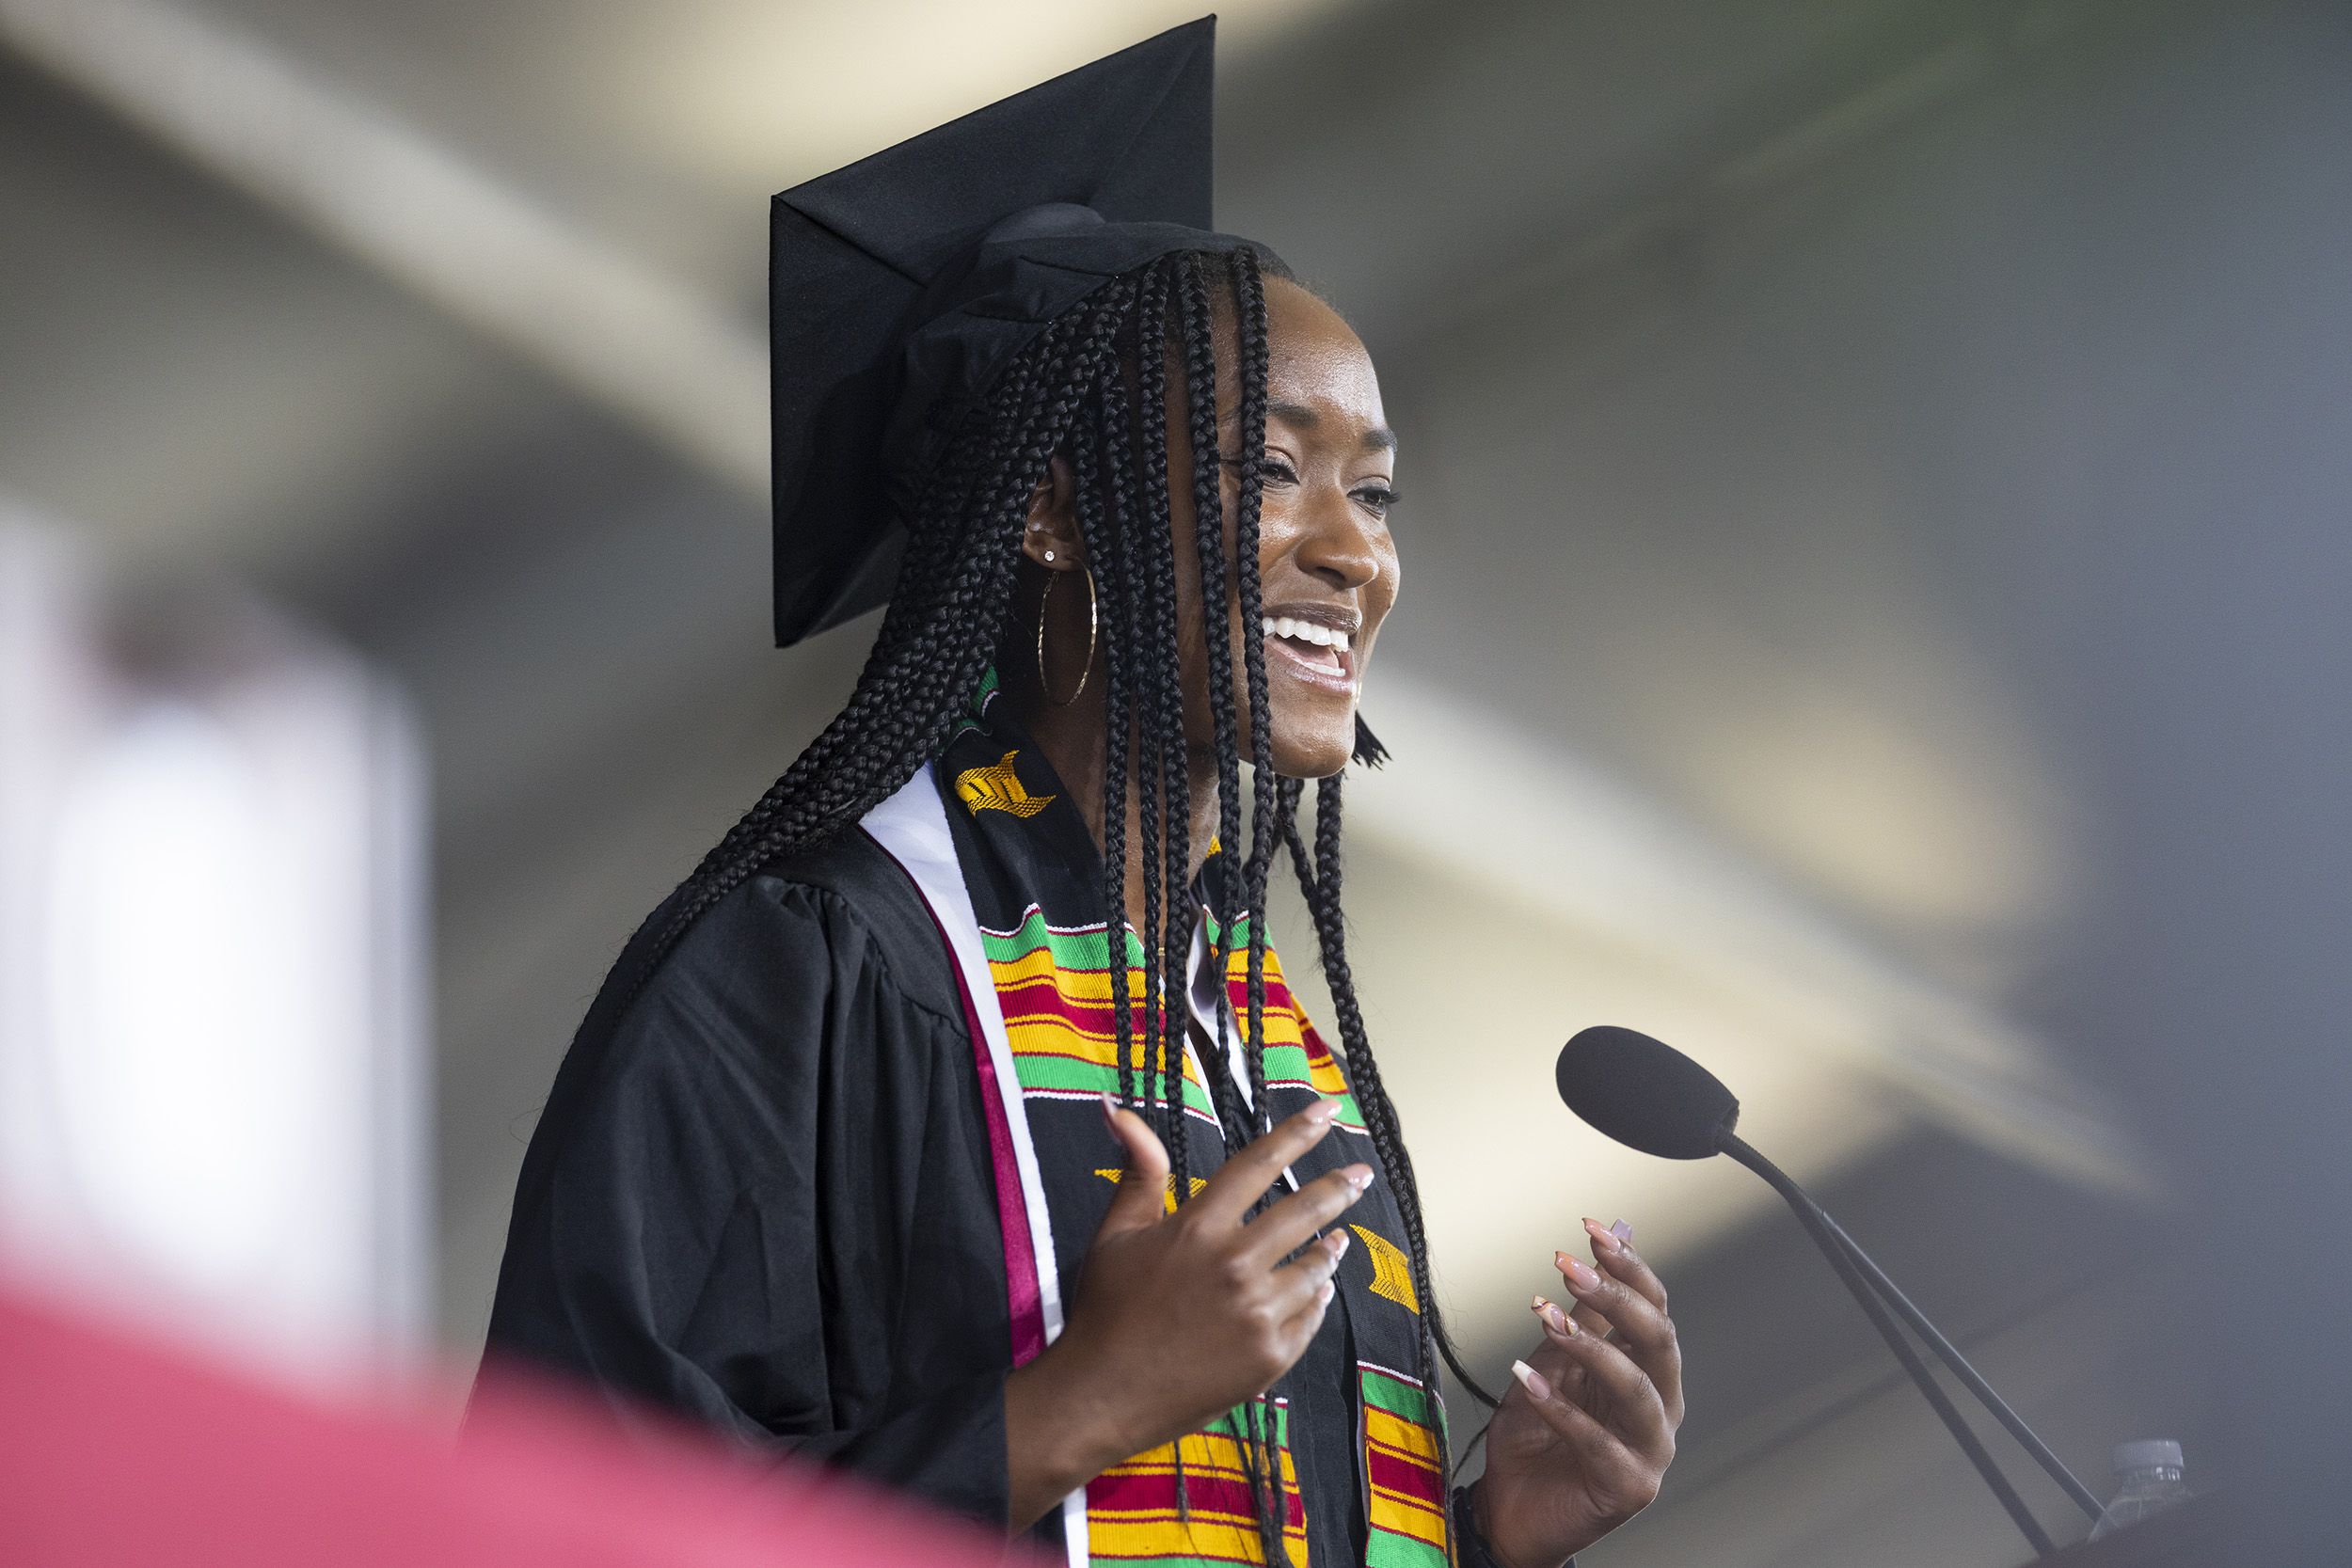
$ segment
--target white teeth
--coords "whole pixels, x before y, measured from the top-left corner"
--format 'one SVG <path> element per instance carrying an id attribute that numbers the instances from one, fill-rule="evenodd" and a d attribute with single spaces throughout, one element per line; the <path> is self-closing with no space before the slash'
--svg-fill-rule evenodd
<path id="1" fill-rule="evenodd" d="M 1311 622 L 1287 617 L 1267 617 L 1263 620 L 1263 634 L 1270 638 L 1292 639 L 1344 652 L 1349 650 L 1352 640 L 1349 634 Z"/>

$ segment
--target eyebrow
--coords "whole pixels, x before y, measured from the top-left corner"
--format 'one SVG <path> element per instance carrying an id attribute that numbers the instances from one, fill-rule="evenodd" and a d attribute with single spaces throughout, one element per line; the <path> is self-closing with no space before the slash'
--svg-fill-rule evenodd
<path id="1" fill-rule="evenodd" d="M 1311 429 L 1321 423 L 1321 416 L 1313 409 L 1304 404 L 1281 401 L 1269 401 L 1266 409 L 1267 418 Z M 1371 428 L 1363 436 L 1361 445 L 1365 451 L 1394 451 L 1398 445 L 1398 439 L 1392 430 L 1384 425 Z"/>

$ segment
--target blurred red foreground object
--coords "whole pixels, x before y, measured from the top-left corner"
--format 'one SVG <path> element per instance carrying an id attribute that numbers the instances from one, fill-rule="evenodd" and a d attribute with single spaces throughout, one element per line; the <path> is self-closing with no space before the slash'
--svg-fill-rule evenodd
<path id="1" fill-rule="evenodd" d="M 13 1568 L 98 1565 L 262 1568 L 332 1563 L 341 1568 L 594 1568 L 810 1564 L 1002 1564 L 1004 1545 L 960 1527 L 915 1516 L 882 1494 L 847 1480 L 776 1470 L 681 1433 L 622 1433 L 597 1407 L 518 1384 L 484 1392 L 461 1440 L 419 1425 L 335 1410 L 229 1374 L 10 1294 L 0 1293 L 0 1560 Z"/>

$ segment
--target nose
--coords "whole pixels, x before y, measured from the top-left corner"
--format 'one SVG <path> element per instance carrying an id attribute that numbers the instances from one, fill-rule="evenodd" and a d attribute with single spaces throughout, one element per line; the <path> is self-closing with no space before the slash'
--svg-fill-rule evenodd
<path id="1" fill-rule="evenodd" d="M 1335 486 L 1317 494 L 1308 511 L 1307 527 L 1302 531 L 1292 554 L 1295 564 L 1303 571 L 1336 589 L 1351 593 L 1374 581 L 1380 573 L 1382 558 L 1371 528 L 1347 492 Z"/>

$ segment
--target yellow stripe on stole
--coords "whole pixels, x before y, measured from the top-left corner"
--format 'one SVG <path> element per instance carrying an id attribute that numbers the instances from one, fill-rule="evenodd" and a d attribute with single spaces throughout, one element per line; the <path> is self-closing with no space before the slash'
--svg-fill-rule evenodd
<path id="1" fill-rule="evenodd" d="M 993 978 L 1000 990 L 1008 986 L 1041 980 L 1051 981 L 1063 996 L 1100 1006 L 1107 1006 L 1111 996 L 1111 975 L 1106 969 L 1057 969 L 1051 947 L 1041 942 L 1011 959 L 989 959 Z M 1131 971 L 1131 996 L 1141 997 L 1141 971 Z"/>
<path id="2" fill-rule="evenodd" d="M 1310 1057 L 1310 1075 L 1311 1086 L 1318 1095 L 1327 1098 L 1341 1096 L 1349 1092 L 1348 1086 L 1336 1062 L 1327 1053 L 1318 1059 Z"/>
<path id="3" fill-rule="evenodd" d="M 1407 1535 L 1444 1549 L 1448 1525 L 1442 1509 L 1431 1506 L 1425 1498 L 1406 1495 L 1375 1485 L 1371 1488 L 1369 1521 L 1374 1528 Z M 1442 1475 L 1443 1467 L 1434 1431 L 1367 1404 L 1363 1410 L 1367 1444 L 1384 1449 L 1422 1467 Z"/>
<path id="4" fill-rule="evenodd" d="M 1057 970 L 1050 949 L 1040 945 L 1012 960 L 990 960 L 991 977 L 1001 1002 L 1010 1001 L 1016 993 L 1035 985 L 1048 986 L 1065 1005 L 1101 1011 L 1105 1023 L 1100 1028 L 1086 1027 L 1064 1014 L 1046 1010 L 1005 1011 L 1009 1046 L 1016 1057 L 1028 1054 L 1058 1054 L 1114 1069 L 1119 1062 L 1109 976 L 1104 972 Z M 1188 1052 L 1183 1065 L 1184 1076 L 1206 1094 L 1205 1085 Z M 1131 1006 L 1139 1006 L 1142 996 L 1140 971 L 1131 990 Z M 1138 1039 L 1131 1048 L 1141 1057 L 1146 1049 Z M 1148 1070 L 1144 1064 L 1136 1063 L 1137 1072 Z"/>
<path id="5" fill-rule="evenodd" d="M 1304 1046 L 1303 1015 L 1295 997 L 1288 1006 L 1269 1005 L 1263 1015 L 1263 1040 L 1267 1046 Z M 1245 998 L 1248 974 L 1248 948 L 1236 947 L 1228 959 L 1227 975 L 1230 989 L 1240 988 Z M 1265 950 L 1263 975 L 1269 986 L 1286 984 L 1278 954 L 1270 947 Z M 1246 1000 L 1233 1003 L 1237 1021 L 1246 1010 Z M 1315 1086 L 1323 1092 L 1336 1092 L 1336 1087 L 1326 1090 L 1319 1081 Z"/>

